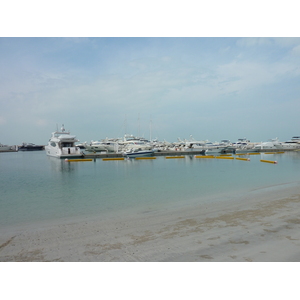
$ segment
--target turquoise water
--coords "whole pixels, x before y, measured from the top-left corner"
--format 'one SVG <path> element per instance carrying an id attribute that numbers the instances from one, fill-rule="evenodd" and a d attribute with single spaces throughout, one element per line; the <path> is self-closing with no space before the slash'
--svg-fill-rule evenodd
<path id="1" fill-rule="evenodd" d="M 187 156 L 183 159 L 167 159 L 163 156 L 153 160 L 104 161 L 100 159 L 90 162 L 77 162 L 69 163 L 59 159 L 47 157 L 44 151 L 32 152 L 0 153 L 0 226 L 22 225 L 34 222 L 60 220 L 58 219 L 87 216 L 105 216 L 125 212 L 133 213 L 164 210 L 173 207 L 182 207 L 206 201 L 226 201 L 228 196 L 245 194 L 257 189 L 284 184 L 299 184 L 300 166 L 300 152 L 287 152 L 283 154 L 264 154 L 250 156 L 251 162 L 234 160 L 202 159 Z M 261 163 L 259 159 L 277 160 L 278 164 Z"/>

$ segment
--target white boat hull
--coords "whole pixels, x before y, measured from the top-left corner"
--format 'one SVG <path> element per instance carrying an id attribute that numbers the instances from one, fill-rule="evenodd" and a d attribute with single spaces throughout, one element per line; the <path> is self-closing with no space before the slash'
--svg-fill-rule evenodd
<path id="1" fill-rule="evenodd" d="M 122 154 L 126 157 L 130 158 L 141 157 L 151 156 L 155 153 L 154 152 L 153 150 L 140 150 L 142 151 L 130 152 L 125 152 Z"/>
<path id="2" fill-rule="evenodd" d="M 83 155 L 81 152 L 79 147 L 75 147 L 63 148 L 62 149 L 55 147 L 47 146 L 45 147 L 46 153 L 49 156 L 60 158 L 77 157 L 82 157 Z"/>

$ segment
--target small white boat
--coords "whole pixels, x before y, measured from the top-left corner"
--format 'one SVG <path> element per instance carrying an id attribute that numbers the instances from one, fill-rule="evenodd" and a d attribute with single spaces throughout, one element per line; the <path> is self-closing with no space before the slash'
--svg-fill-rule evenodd
<path id="1" fill-rule="evenodd" d="M 226 147 L 221 147 L 219 148 L 212 148 L 204 150 L 203 153 L 206 155 L 218 154 L 225 153 L 226 151 Z"/>
<path id="2" fill-rule="evenodd" d="M 66 132 L 64 128 L 64 125 L 62 125 L 61 131 L 56 130 L 58 131 L 53 132 L 51 138 L 50 138 L 48 143 L 45 147 L 46 153 L 49 156 L 60 158 L 77 157 L 82 157 L 83 155 L 79 147 L 74 144 L 77 142 L 79 142 L 74 135 L 70 135 L 70 132 Z"/>
<path id="3" fill-rule="evenodd" d="M 4 145 L 0 143 L 0 152 L 11 151 L 13 147 L 14 146 Z"/>
<path id="4" fill-rule="evenodd" d="M 143 157 L 152 156 L 154 154 L 154 150 L 144 150 L 137 148 L 132 148 L 131 150 L 124 152 L 123 151 L 123 156 L 127 157 L 128 158 Z"/>
<path id="5" fill-rule="evenodd" d="M 118 142 L 108 141 L 93 141 L 89 144 L 85 143 L 83 144 L 86 150 L 92 152 L 103 152 L 101 151 L 110 152 L 117 152 L 118 148 Z"/>

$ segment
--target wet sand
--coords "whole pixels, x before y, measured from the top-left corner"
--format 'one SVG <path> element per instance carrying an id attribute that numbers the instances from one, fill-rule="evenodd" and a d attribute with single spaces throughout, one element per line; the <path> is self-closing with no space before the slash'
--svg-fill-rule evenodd
<path id="1" fill-rule="evenodd" d="M 125 215 L 103 220 L 94 218 L 36 227 L 12 228 L 1 229 L 0 244 L 0 262 L 26 261 L 97 262 L 247 262 L 300 262 L 300 200 L 299 187 L 286 189 L 261 191 L 230 201 L 208 203 L 159 212 L 150 211 L 134 215 Z"/>

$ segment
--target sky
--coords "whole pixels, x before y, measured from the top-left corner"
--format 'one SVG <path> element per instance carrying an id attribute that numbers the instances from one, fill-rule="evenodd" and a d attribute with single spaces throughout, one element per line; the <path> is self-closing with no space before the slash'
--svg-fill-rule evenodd
<path id="1" fill-rule="evenodd" d="M 252 141 L 259 142 L 278 137 L 280 141 L 285 141 L 296 135 L 300 135 L 300 37 L 263 37 L 207 36 L 181 37 L 173 33 L 164 37 L 138 36 L 119 37 L 114 34 L 98 37 L 76 37 L 73 32 L 70 37 L 58 36 L 55 30 L 53 36 L 28 34 L 19 35 L 14 33 L 0 36 L 0 143 L 12 145 L 28 142 L 39 144 L 47 144 L 52 132 L 63 125 L 82 142 L 101 139 L 122 137 L 126 134 L 174 142 L 179 139 L 189 139 L 217 141 L 228 139 L 234 142 L 241 138 L 246 138 Z"/>

